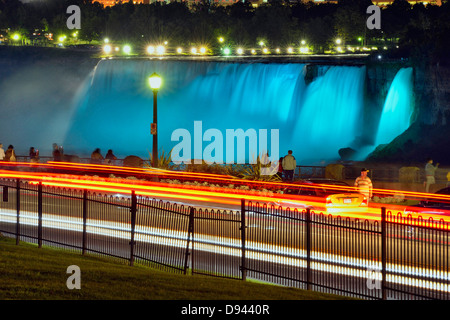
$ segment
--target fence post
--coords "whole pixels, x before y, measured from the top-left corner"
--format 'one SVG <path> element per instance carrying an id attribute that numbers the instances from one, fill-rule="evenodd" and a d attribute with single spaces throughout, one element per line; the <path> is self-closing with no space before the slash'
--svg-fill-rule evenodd
<path id="1" fill-rule="evenodd" d="M 241 228 L 240 226 L 241 233 L 242 249 L 242 253 L 241 268 L 240 266 L 243 281 L 246 281 L 247 274 L 246 263 L 246 248 L 245 244 L 246 236 L 246 226 L 245 221 L 246 216 L 245 199 L 241 199 Z"/>
<path id="2" fill-rule="evenodd" d="M 87 243 L 87 189 L 84 189 L 83 192 L 83 202 L 82 206 L 83 224 L 82 244 L 82 255 L 85 255 L 87 245 L 86 241 Z"/>
<path id="3" fill-rule="evenodd" d="M 136 191 L 132 190 L 131 199 L 132 200 L 131 205 L 130 211 L 131 213 L 131 231 L 130 252 L 130 266 L 133 266 L 134 262 L 134 257 L 135 239 L 134 241 L 135 235 L 136 216 L 137 206 L 137 201 L 136 197 L 135 192 Z"/>
<path id="4" fill-rule="evenodd" d="M 305 216 L 306 224 L 306 276 L 307 290 L 311 290 L 311 209 L 307 207 L 306 212 L 306 218 Z"/>
<path id="5" fill-rule="evenodd" d="M 4 186 L 2 187 L 3 195 L 3 202 L 8 202 L 8 186 Z"/>
<path id="6" fill-rule="evenodd" d="M 42 182 L 39 182 L 38 187 L 38 248 L 41 248 L 42 246 L 42 214 L 43 216 L 42 207 Z"/>
<path id="7" fill-rule="evenodd" d="M 194 224 L 194 220 L 195 208 L 191 206 L 189 214 L 188 231 L 188 235 L 186 247 L 185 256 L 184 268 L 184 272 L 185 276 L 187 274 L 188 264 L 188 259 L 190 254 L 189 249 L 191 238 L 192 236 L 192 242 L 193 240 Z M 191 258 L 191 263 L 193 267 L 193 261 Z"/>
<path id="8" fill-rule="evenodd" d="M 382 299 L 385 300 L 387 299 L 386 290 L 386 275 L 387 253 L 386 255 L 387 247 L 387 242 L 386 221 L 386 207 L 382 207 L 381 210 L 381 247 L 382 253 L 381 251 L 382 264 L 381 268 L 382 268 L 381 272 L 382 276 L 381 284 L 382 292 Z"/>
<path id="9" fill-rule="evenodd" d="M 16 184 L 16 216 L 17 220 L 16 221 L 16 245 L 19 245 L 20 239 L 20 181 L 21 180 L 17 179 Z"/>

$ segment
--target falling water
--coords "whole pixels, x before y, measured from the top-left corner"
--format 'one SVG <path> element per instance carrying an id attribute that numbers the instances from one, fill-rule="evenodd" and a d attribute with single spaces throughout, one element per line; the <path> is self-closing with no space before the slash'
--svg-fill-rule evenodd
<path id="1" fill-rule="evenodd" d="M 382 111 L 377 133 L 376 140 L 376 145 L 390 143 L 395 138 L 409 128 L 413 111 L 413 68 L 403 68 L 398 71 L 391 85 Z"/>
<path id="2" fill-rule="evenodd" d="M 25 154 L 30 145 L 43 150 L 54 142 L 62 143 L 66 152 L 86 157 L 97 147 L 104 153 L 111 148 L 120 158 L 133 154 L 147 159 L 152 149 L 152 137 L 149 130 L 153 115 L 153 97 L 147 81 L 149 75 L 156 72 L 163 77 L 163 85 L 158 94 L 158 137 L 160 150 L 169 151 L 177 145 L 178 141 L 171 141 L 173 131 L 182 128 L 194 135 L 194 121 L 201 121 L 203 133 L 209 129 L 217 129 L 225 138 L 227 129 L 255 129 L 279 130 L 279 153 L 281 157 L 291 149 L 300 164 L 315 164 L 339 159 L 338 149 L 364 147 L 373 150 L 376 146 L 362 146 L 354 143 L 363 135 L 368 135 L 364 125 L 366 68 L 362 66 L 318 66 L 321 71 L 309 84 L 305 81 L 308 65 L 295 63 L 219 62 L 215 61 L 126 59 L 106 59 L 100 61 L 83 82 L 64 74 L 64 70 L 56 69 L 45 73 L 37 67 L 32 70 L 23 70 L 4 80 L 0 93 L 2 100 L 3 117 L 0 121 L 2 140 L 4 144 L 15 143 L 19 154 Z M 377 133 L 370 133 L 377 143 L 387 143 L 408 128 L 412 109 L 412 68 L 400 70 L 392 83 L 381 117 Z M 209 143 L 200 138 L 201 148 L 205 148 Z M 22 90 L 13 90 L 20 85 Z"/>
<path id="3" fill-rule="evenodd" d="M 363 107 L 365 67 L 332 67 L 309 85 L 305 85 L 305 65 L 286 63 L 232 63 L 210 62 L 152 61 L 103 60 L 98 66 L 88 95 L 80 102 L 84 107 L 80 107 L 66 138 L 65 145 L 71 148 L 82 147 L 89 150 L 99 147 L 105 149 L 111 148 L 122 154 L 142 154 L 151 149 L 150 124 L 152 120 L 152 104 L 151 93 L 146 84 L 147 77 L 155 71 L 164 78 L 164 83 L 158 94 L 158 110 L 159 146 L 167 152 L 178 142 L 170 141 L 172 131 L 182 127 L 193 133 L 193 121 L 202 121 L 203 130 L 214 128 L 220 130 L 224 137 L 226 129 L 278 129 L 280 138 L 280 156 L 292 148 L 298 160 L 316 161 L 338 159 L 338 149 L 349 146 L 358 134 L 358 124 Z"/>

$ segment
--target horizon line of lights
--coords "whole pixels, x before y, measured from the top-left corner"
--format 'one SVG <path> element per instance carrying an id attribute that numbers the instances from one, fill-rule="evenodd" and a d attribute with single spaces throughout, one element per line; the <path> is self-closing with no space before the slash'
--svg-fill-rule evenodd
<path id="1" fill-rule="evenodd" d="M 381 262 L 355 257 L 326 253 L 318 251 L 311 251 L 311 259 L 316 261 L 311 261 L 311 269 L 324 272 L 341 275 L 381 281 Z M 390 263 L 386 265 L 386 282 L 429 289 L 437 291 L 449 292 L 450 288 L 449 284 L 436 282 L 448 279 L 450 274 L 444 271 L 426 268 Z M 246 241 L 246 258 L 254 260 L 297 267 L 306 268 L 306 250 L 254 241 Z M 134 240 L 146 243 L 163 245 L 178 248 L 186 248 L 187 236 L 187 231 L 136 225 Z M 216 246 L 225 246 L 219 253 L 235 257 L 241 257 L 241 239 L 196 233 L 195 240 L 195 250 L 212 253 L 217 253 Z M 86 226 L 86 233 L 128 240 L 131 236 L 131 223 L 112 223 L 107 221 L 95 219 L 88 219 Z M 52 218 L 52 216 L 61 217 L 51 214 L 44 214 L 42 218 L 42 226 L 47 228 L 79 232 L 83 232 L 83 218 L 63 217 L 63 220 Z M 39 218 L 31 212 L 22 212 L 20 224 L 37 227 Z M 13 224 L 17 223 L 16 211 L 0 209 L 0 216 L 4 217 L 4 222 Z M 189 248 L 193 250 L 193 243 L 189 242 Z M 417 279 L 418 276 L 425 276 L 427 279 Z"/>
<path id="2" fill-rule="evenodd" d="M 255 49 L 257 48 L 248 48 L 238 47 L 234 49 L 227 47 L 220 48 L 220 55 L 228 56 L 231 55 L 244 55 L 248 54 L 253 55 L 261 54 L 265 55 L 282 54 L 311 54 L 313 53 L 308 46 L 301 46 L 296 49 L 295 47 L 287 47 L 284 51 L 279 47 L 271 49 L 266 47 Z M 177 54 L 182 55 L 211 55 L 211 49 L 205 46 L 192 46 L 187 48 L 179 47 L 175 48 L 174 52 L 168 53 L 168 48 L 163 45 L 148 45 L 143 53 L 149 56 L 161 56 Z M 102 49 L 103 53 L 107 55 L 119 54 L 132 55 L 132 47 L 128 44 L 121 46 L 114 46 L 109 44 L 105 44 Z M 352 47 L 350 46 L 344 47 L 339 46 L 335 48 L 337 53 L 341 53 L 350 52 L 354 53 L 358 51 L 362 53 L 366 53 L 372 51 L 378 51 L 378 47 Z M 387 50 L 386 46 L 383 50 Z"/>

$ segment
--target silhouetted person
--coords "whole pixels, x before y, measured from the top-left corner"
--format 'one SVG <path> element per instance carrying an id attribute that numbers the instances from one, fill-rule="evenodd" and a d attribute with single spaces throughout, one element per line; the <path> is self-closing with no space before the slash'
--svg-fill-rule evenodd
<path id="1" fill-rule="evenodd" d="M 62 159 L 62 155 L 60 149 L 56 143 L 53 143 L 53 149 L 52 154 L 54 162 L 55 161 L 61 161 Z"/>
<path id="2" fill-rule="evenodd" d="M 34 147 L 31 147 L 29 151 L 30 162 L 38 162 L 39 160 L 39 152 L 37 149 L 36 151 Z"/>
<path id="3" fill-rule="evenodd" d="M 109 149 L 106 155 L 105 156 L 105 163 L 110 164 L 111 164 L 115 161 L 113 160 L 117 160 L 117 157 L 113 154 L 113 150 Z"/>
<path id="4" fill-rule="evenodd" d="M 5 156 L 4 160 L 7 161 L 16 161 L 16 157 L 13 145 L 9 145 L 8 148 L 5 153 Z"/>
<path id="5" fill-rule="evenodd" d="M 284 158 L 282 157 L 281 156 L 279 160 L 278 169 L 277 175 L 281 180 L 283 177 L 283 169 L 282 162 Z"/>
<path id="6" fill-rule="evenodd" d="M 104 159 L 99 148 L 97 148 L 92 152 L 91 157 L 91 163 L 95 164 L 99 164 L 103 162 Z"/>

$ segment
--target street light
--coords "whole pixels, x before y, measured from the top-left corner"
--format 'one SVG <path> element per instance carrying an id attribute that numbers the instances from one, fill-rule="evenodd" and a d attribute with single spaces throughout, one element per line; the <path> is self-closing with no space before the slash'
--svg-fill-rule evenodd
<path id="1" fill-rule="evenodd" d="M 130 45 L 125 45 L 123 48 L 123 52 L 127 55 L 129 55 L 131 53 L 131 49 Z"/>
<path id="2" fill-rule="evenodd" d="M 157 94 L 160 87 L 162 83 L 162 79 L 161 78 L 157 73 L 153 73 L 149 78 L 149 84 L 153 92 L 153 122 L 151 125 L 151 133 L 153 136 L 153 144 L 152 159 L 152 163 L 153 167 L 158 167 L 158 154 L 157 127 Z"/>
<path id="3" fill-rule="evenodd" d="M 18 43 L 18 42 L 20 39 L 20 35 L 16 33 L 16 34 L 13 35 L 12 38 L 17 45 Z"/>

